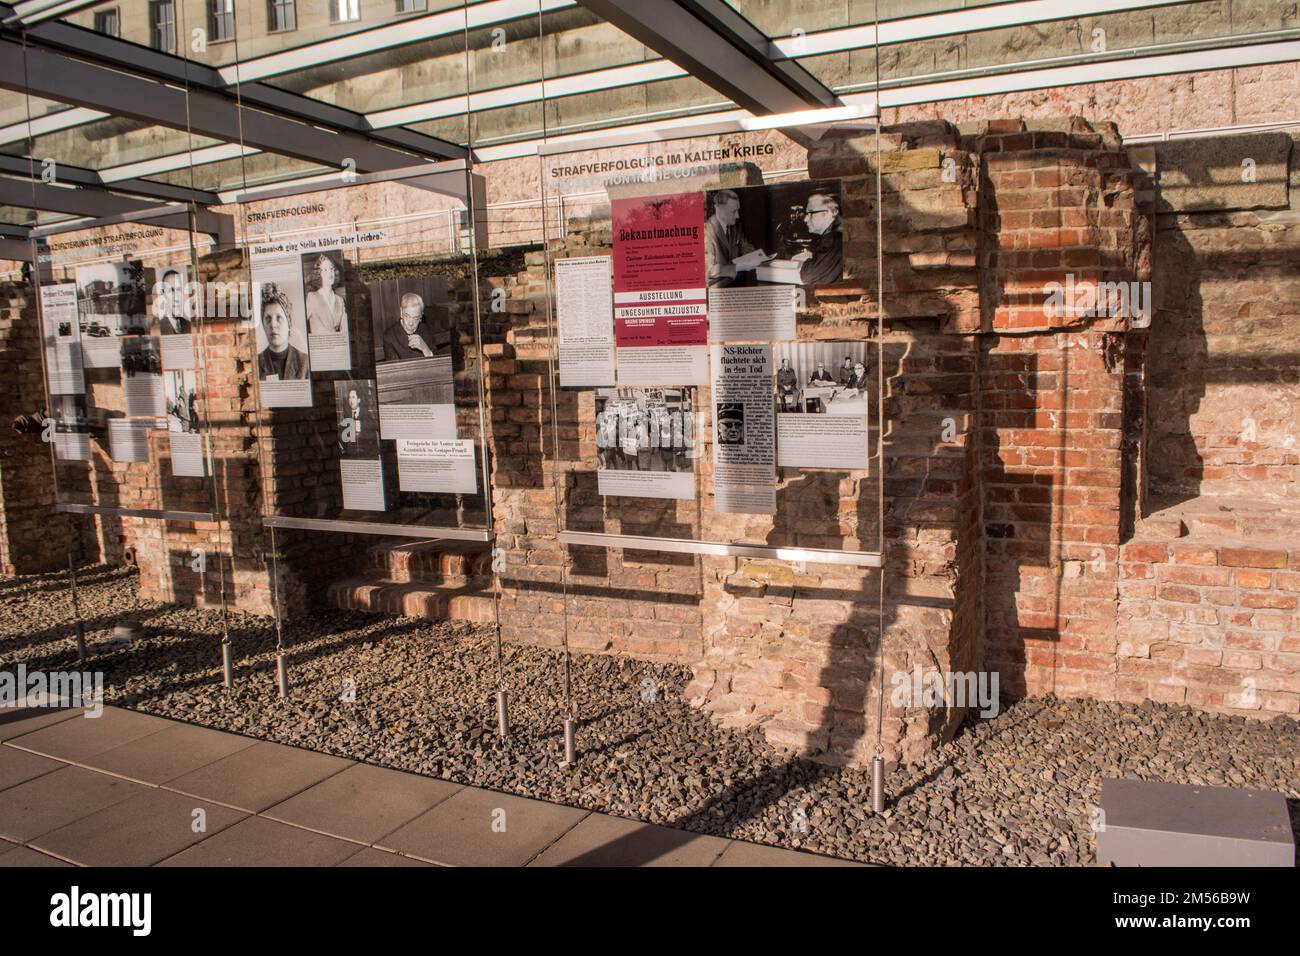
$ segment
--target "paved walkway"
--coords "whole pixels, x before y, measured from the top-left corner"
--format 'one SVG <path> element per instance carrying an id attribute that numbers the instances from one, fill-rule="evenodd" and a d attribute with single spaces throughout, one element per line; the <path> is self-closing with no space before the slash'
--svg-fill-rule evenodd
<path id="1" fill-rule="evenodd" d="M 667 865 L 690 866 L 815 866 L 852 864 L 804 853 L 697 834 L 428 778 L 107 706 L 99 718 L 84 718 L 80 709 L 0 709 L 0 866 L 184 866 Z"/>

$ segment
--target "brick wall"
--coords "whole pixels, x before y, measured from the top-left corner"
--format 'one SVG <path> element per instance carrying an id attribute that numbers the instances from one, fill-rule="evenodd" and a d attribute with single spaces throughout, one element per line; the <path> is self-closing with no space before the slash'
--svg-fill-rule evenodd
<path id="1" fill-rule="evenodd" d="M 1208 534 L 1177 539 L 1135 539 L 1121 549 L 1120 623 L 1114 695 L 1122 700 L 1150 699 L 1251 716 L 1300 713 L 1300 634 L 1296 607 L 1300 596 L 1300 553 L 1293 540 L 1267 547 Z"/>
<path id="2" fill-rule="evenodd" d="M 870 477 L 782 470 L 777 518 L 714 516 L 709 502 L 604 500 L 596 493 L 594 403 L 590 390 L 551 390 L 547 271 L 549 258 L 610 253 L 610 223 L 586 216 L 563 223 L 564 236 L 502 275 L 449 278 L 450 309 L 466 323 L 477 300 L 482 312 L 496 545 L 503 550 L 501 624 L 505 639 L 628 656 L 690 663 L 696 671 L 689 695 L 726 723 L 762 726 L 770 739 L 833 760 L 865 761 L 879 738 L 889 759 L 915 758 L 954 731 L 964 714 L 951 707 L 894 707 L 877 688 L 898 672 L 996 670 L 1010 693 L 1169 700 L 1241 713 L 1295 713 L 1295 553 L 1240 522 L 1227 529 L 1154 520 L 1143 513 L 1144 488 L 1171 459 L 1153 433 L 1169 400 L 1147 385 L 1169 362 L 1158 334 L 1177 341 L 1190 321 L 1220 322 L 1224 340 L 1289 327 L 1274 305 L 1293 226 L 1258 229 L 1259 221 L 1165 219 L 1156 233 L 1138 200 L 1144 187 L 1112 125 L 1068 119 L 1047 122 L 993 121 L 963 131 L 943 122 L 899 124 L 877 138 L 856 133 L 822 139 L 807 157 L 810 177 L 843 179 L 847 275 L 815 295 L 798 317 L 800 341 L 871 341 L 873 374 L 885 377 L 884 459 L 872 461 Z M 165 599 L 211 601 L 211 588 L 187 569 L 189 547 L 215 548 L 218 529 L 236 606 L 268 611 L 270 540 L 258 523 L 264 499 L 288 514 L 337 506 L 332 467 L 311 455 L 335 423 L 294 411 L 255 413 L 249 329 L 213 326 L 208 353 L 213 419 L 219 421 L 217 490 L 229 523 L 119 532 L 140 554 L 147 592 Z M 1134 330 L 1134 315 L 1044 309 L 1050 283 L 1142 282 L 1150 276 L 1155 261 L 1176 264 L 1192 248 L 1214 299 L 1164 299 L 1153 332 Z M 560 546 L 560 529 L 869 550 L 883 537 L 885 569 Z M 275 537 L 279 585 L 289 613 L 320 600 L 327 582 L 363 560 L 364 547 L 348 536 L 282 532 Z M 94 492 L 128 498 L 160 490 L 152 471 L 96 464 Z M 240 277 L 245 265 L 236 253 L 205 258 L 206 277 Z M 1295 492 L 1292 472 L 1258 473 L 1283 499 Z M 708 495 L 711 427 L 704 418 L 701 486 Z M 457 368 L 474 369 L 479 351 L 462 335 Z M 1250 460 L 1224 481 L 1234 488 L 1262 461 Z M 1247 252 L 1230 262 L 1211 253 L 1224 243 Z M 485 311 L 495 288 L 506 291 L 504 312 Z M 1255 384 L 1252 401 L 1265 402 L 1275 380 Z M 877 201 L 884 247 L 876 248 Z M 882 629 L 884 674 L 875 656 Z M 1227 315 L 1236 298 L 1249 307 Z"/>
<path id="3" fill-rule="evenodd" d="M 25 574 L 55 570 L 67 567 L 70 538 L 77 526 L 60 516 L 51 517 L 55 494 L 51 478 L 51 450 L 38 433 L 22 436 L 9 426 L 16 417 L 46 411 L 40 356 L 40 334 L 33 287 L 27 284 L 0 283 L 0 506 L 0 574 Z"/>

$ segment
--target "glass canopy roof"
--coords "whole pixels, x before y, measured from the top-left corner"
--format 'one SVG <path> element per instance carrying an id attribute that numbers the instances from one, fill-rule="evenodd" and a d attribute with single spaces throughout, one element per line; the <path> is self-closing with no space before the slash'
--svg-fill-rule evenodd
<path id="1" fill-rule="evenodd" d="M 832 105 L 838 97 L 879 94 L 882 106 L 1006 91 L 997 78 L 1020 74 L 1012 89 L 1042 88 L 1053 68 L 1129 60 L 1133 77 L 1200 69 L 1184 58 L 1193 53 L 1250 47 L 1242 62 L 1269 62 L 1267 43 L 1280 48 L 1300 39 L 1300 19 L 1293 0 L 739 0 L 689 9 L 672 1 L 622 8 L 625 19 L 608 23 L 576 0 L 110 0 L 82 5 L 52 20 L 3 29 L 8 53 L 84 58 L 114 74 L 128 71 L 154 85 L 115 103 L 79 88 L 59 97 L 57 86 L 0 88 L 0 160 L 28 155 L 100 174 L 105 184 L 133 181 L 219 192 L 253 188 L 337 169 L 350 154 L 340 138 L 297 150 L 280 148 L 301 126 L 255 136 L 237 111 L 253 109 L 367 144 L 374 169 L 488 150 L 487 156 L 510 155 L 541 139 L 710 113 L 790 111 L 764 107 L 763 81 L 784 84 L 797 108 Z M 709 75 L 712 51 L 743 50 L 754 75 Z M 188 95 L 185 109 L 151 113 L 150 90 Z"/>

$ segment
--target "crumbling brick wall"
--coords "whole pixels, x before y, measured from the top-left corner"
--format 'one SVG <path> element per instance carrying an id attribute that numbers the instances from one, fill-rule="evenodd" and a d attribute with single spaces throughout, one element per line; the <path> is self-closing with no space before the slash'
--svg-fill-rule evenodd
<path id="1" fill-rule="evenodd" d="M 15 418 L 47 411 L 42 383 L 41 346 L 34 285 L 7 283 L 0 285 L 0 574 L 29 574 L 67 568 L 70 539 L 75 535 L 77 523 L 53 514 L 55 491 L 51 478 L 51 449 L 40 433 L 20 434 L 10 426 Z"/>

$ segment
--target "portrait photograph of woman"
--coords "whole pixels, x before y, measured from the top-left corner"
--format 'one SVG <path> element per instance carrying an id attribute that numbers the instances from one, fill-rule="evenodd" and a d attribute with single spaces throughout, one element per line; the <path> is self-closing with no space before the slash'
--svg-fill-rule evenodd
<path id="1" fill-rule="evenodd" d="M 345 279 L 347 267 L 341 249 L 329 249 L 304 253 L 301 257 L 306 318 L 314 367 L 317 371 L 350 369 L 349 318 Z"/>
<path id="2" fill-rule="evenodd" d="M 316 253 L 310 253 L 303 256 L 303 273 L 309 334 L 316 335 L 342 332 L 346 330 L 347 316 L 346 304 L 342 292 L 343 272 L 340 253 L 335 251 Z"/>

